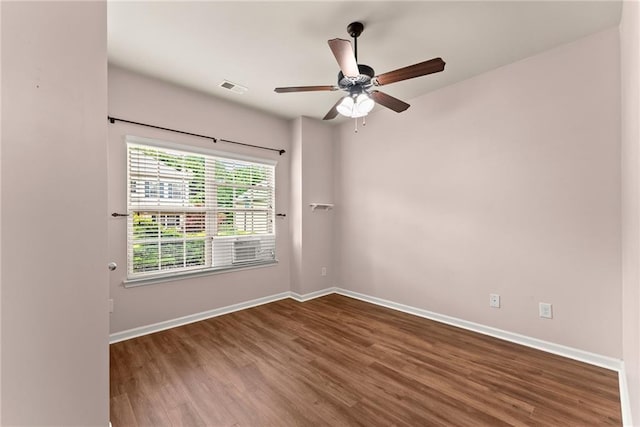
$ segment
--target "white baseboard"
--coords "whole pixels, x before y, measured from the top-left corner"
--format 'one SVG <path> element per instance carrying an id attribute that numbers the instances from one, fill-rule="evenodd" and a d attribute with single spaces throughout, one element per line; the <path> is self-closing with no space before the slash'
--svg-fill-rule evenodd
<path id="1" fill-rule="evenodd" d="M 313 299 L 331 294 L 336 293 L 336 288 L 332 287 L 310 293 L 302 295 L 295 292 L 291 292 L 291 298 L 299 302 L 304 302 Z"/>
<path id="2" fill-rule="evenodd" d="M 620 369 L 618 372 L 621 404 L 623 427 L 633 427 L 630 397 L 628 391 L 628 386 L 626 374 L 626 370 L 623 361 Z"/>
<path id="3" fill-rule="evenodd" d="M 472 322 L 401 304 L 340 288 L 335 286 L 334 292 L 341 295 L 350 297 L 374 304 L 450 325 L 515 343 L 600 367 L 618 372 L 623 427 L 632 427 L 631 408 L 623 360 L 617 359 L 565 346 Z"/>
<path id="4" fill-rule="evenodd" d="M 334 293 L 403 312 L 494 337 L 519 344 L 612 370 L 620 371 L 623 365 L 621 360 L 600 355 L 499 329 L 414 307 L 340 288 L 335 286 L 303 295 L 289 291 L 244 302 L 157 323 L 110 334 L 110 344 L 183 325 L 253 307 L 287 298 L 291 298 L 299 302 L 303 302 Z"/>
<path id="5" fill-rule="evenodd" d="M 618 372 L 622 412 L 623 426 L 628 427 L 632 426 L 630 402 L 623 360 L 621 360 L 577 349 L 503 330 L 410 306 L 336 287 L 332 287 L 306 294 L 301 294 L 289 291 L 199 313 L 111 334 L 110 339 L 110 344 L 176 327 L 249 308 L 288 298 L 303 302 L 334 293 L 439 322 L 540 350 Z"/>
<path id="6" fill-rule="evenodd" d="M 223 307 L 173 319 L 114 333 L 110 335 L 109 343 L 111 344 L 137 337 L 157 332 L 192 323 L 214 317 L 261 305 L 291 297 L 291 292 L 288 291 L 277 294 Z"/>
<path id="7" fill-rule="evenodd" d="M 619 371 L 621 366 L 621 360 L 584 351 L 507 331 L 460 319 L 382 299 L 339 288 L 335 288 L 335 293 L 371 303 L 450 325 L 519 344 L 590 364 L 612 370 Z"/>
<path id="8" fill-rule="evenodd" d="M 252 300 L 232 305 L 206 311 L 173 319 L 114 333 L 110 334 L 109 344 L 113 344 L 122 341 L 177 327 L 226 314 L 273 302 L 287 298 L 291 298 L 299 302 L 303 302 L 323 296 L 335 293 L 335 288 L 329 288 L 305 294 L 301 294 L 289 291 Z"/>

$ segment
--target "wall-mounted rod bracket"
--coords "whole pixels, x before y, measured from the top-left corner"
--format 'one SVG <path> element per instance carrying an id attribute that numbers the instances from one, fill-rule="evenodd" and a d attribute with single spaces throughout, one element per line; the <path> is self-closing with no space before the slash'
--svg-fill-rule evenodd
<path id="1" fill-rule="evenodd" d="M 333 209 L 334 205 L 335 204 L 327 203 L 310 203 L 309 206 L 310 206 L 312 211 L 319 210 L 329 210 Z"/>

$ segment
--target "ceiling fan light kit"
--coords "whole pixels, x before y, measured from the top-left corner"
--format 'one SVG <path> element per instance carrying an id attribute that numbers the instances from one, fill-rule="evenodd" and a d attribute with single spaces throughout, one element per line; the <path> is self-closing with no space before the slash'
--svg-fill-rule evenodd
<path id="1" fill-rule="evenodd" d="M 353 118 L 364 117 L 374 108 L 375 102 L 365 93 L 363 92 L 356 96 L 348 95 L 342 98 L 336 109 L 342 116 Z"/>
<path id="2" fill-rule="evenodd" d="M 331 120 L 339 114 L 347 117 L 356 119 L 356 133 L 357 131 L 357 118 L 362 117 L 364 126 L 364 118 L 374 107 L 377 103 L 398 113 L 406 110 L 410 105 L 385 93 L 372 89 L 373 86 L 381 86 L 426 75 L 443 71 L 446 63 L 440 58 L 436 58 L 375 76 L 374 70 L 370 66 L 357 63 L 357 39 L 365 28 L 361 22 L 353 22 L 347 26 L 347 33 L 354 38 L 353 49 L 350 41 L 336 38 L 328 41 L 329 46 L 340 68 L 337 85 L 284 87 L 275 88 L 275 92 L 282 93 L 317 91 L 330 91 L 341 90 L 348 93 L 335 104 L 322 120 Z"/>
<path id="3" fill-rule="evenodd" d="M 348 96 L 342 98 L 340 102 L 336 108 L 338 112 L 339 113 L 345 116 L 350 117 L 353 112 L 355 103 L 352 97 Z"/>

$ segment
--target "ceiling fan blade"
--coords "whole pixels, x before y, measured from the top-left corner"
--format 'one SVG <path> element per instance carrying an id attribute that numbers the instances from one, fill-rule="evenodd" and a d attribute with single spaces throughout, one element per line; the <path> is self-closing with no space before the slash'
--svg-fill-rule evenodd
<path id="1" fill-rule="evenodd" d="M 290 87 L 280 87 L 273 89 L 277 93 L 301 92 L 316 91 L 334 91 L 339 89 L 335 86 L 331 85 L 326 85 L 322 86 L 312 86 Z"/>
<path id="2" fill-rule="evenodd" d="M 337 106 L 341 103 L 344 98 L 345 97 L 341 97 L 336 103 L 328 112 L 324 117 L 323 120 L 330 120 L 335 118 L 338 114 Z"/>
<path id="3" fill-rule="evenodd" d="M 374 78 L 374 84 L 380 86 L 430 74 L 443 71 L 446 63 L 440 58 L 435 58 L 433 59 L 382 74 Z"/>
<path id="4" fill-rule="evenodd" d="M 351 77 L 356 77 L 360 74 L 352 46 L 350 41 L 342 39 L 333 39 L 327 41 L 337 61 L 344 76 Z"/>
<path id="5" fill-rule="evenodd" d="M 369 95 L 375 102 L 392 110 L 398 113 L 404 111 L 410 107 L 410 104 L 407 103 L 380 91 L 374 90 L 369 93 Z"/>

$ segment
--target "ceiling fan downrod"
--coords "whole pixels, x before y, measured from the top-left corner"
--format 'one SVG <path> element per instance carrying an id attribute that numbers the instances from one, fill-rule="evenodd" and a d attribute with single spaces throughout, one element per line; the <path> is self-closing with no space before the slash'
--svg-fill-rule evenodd
<path id="1" fill-rule="evenodd" d="M 353 37 L 354 41 L 354 55 L 357 63 L 358 56 L 357 51 L 357 39 L 360 35 L 364 29 L 364 25 L 360 22 L 351 22 L 347 27 L 347 31 L 350 36 Z"/>
<path id="2" fill-rule="evenodd" d="M 349 35 L 353 38 L 354 42 L 353 44 L 354 48 L 354 56 L 357 64 L 358 58 L 358 49 L 357 40 L 360 35 L 364 29 L 364 25 L 360 22 L 351 22 L 347 27 L 347 31 Z M 355 123 L 354 133 L 358 133 L 358 119 L 357 117 L 354 119 Z M 362 117 L 363 121 L 362 125 L 365 126 L 366 124 L 365 117 Z M 367 93 L 363 88 L 362 93 Z M 360 68 L 360 65 L 357 66 Z"/>

